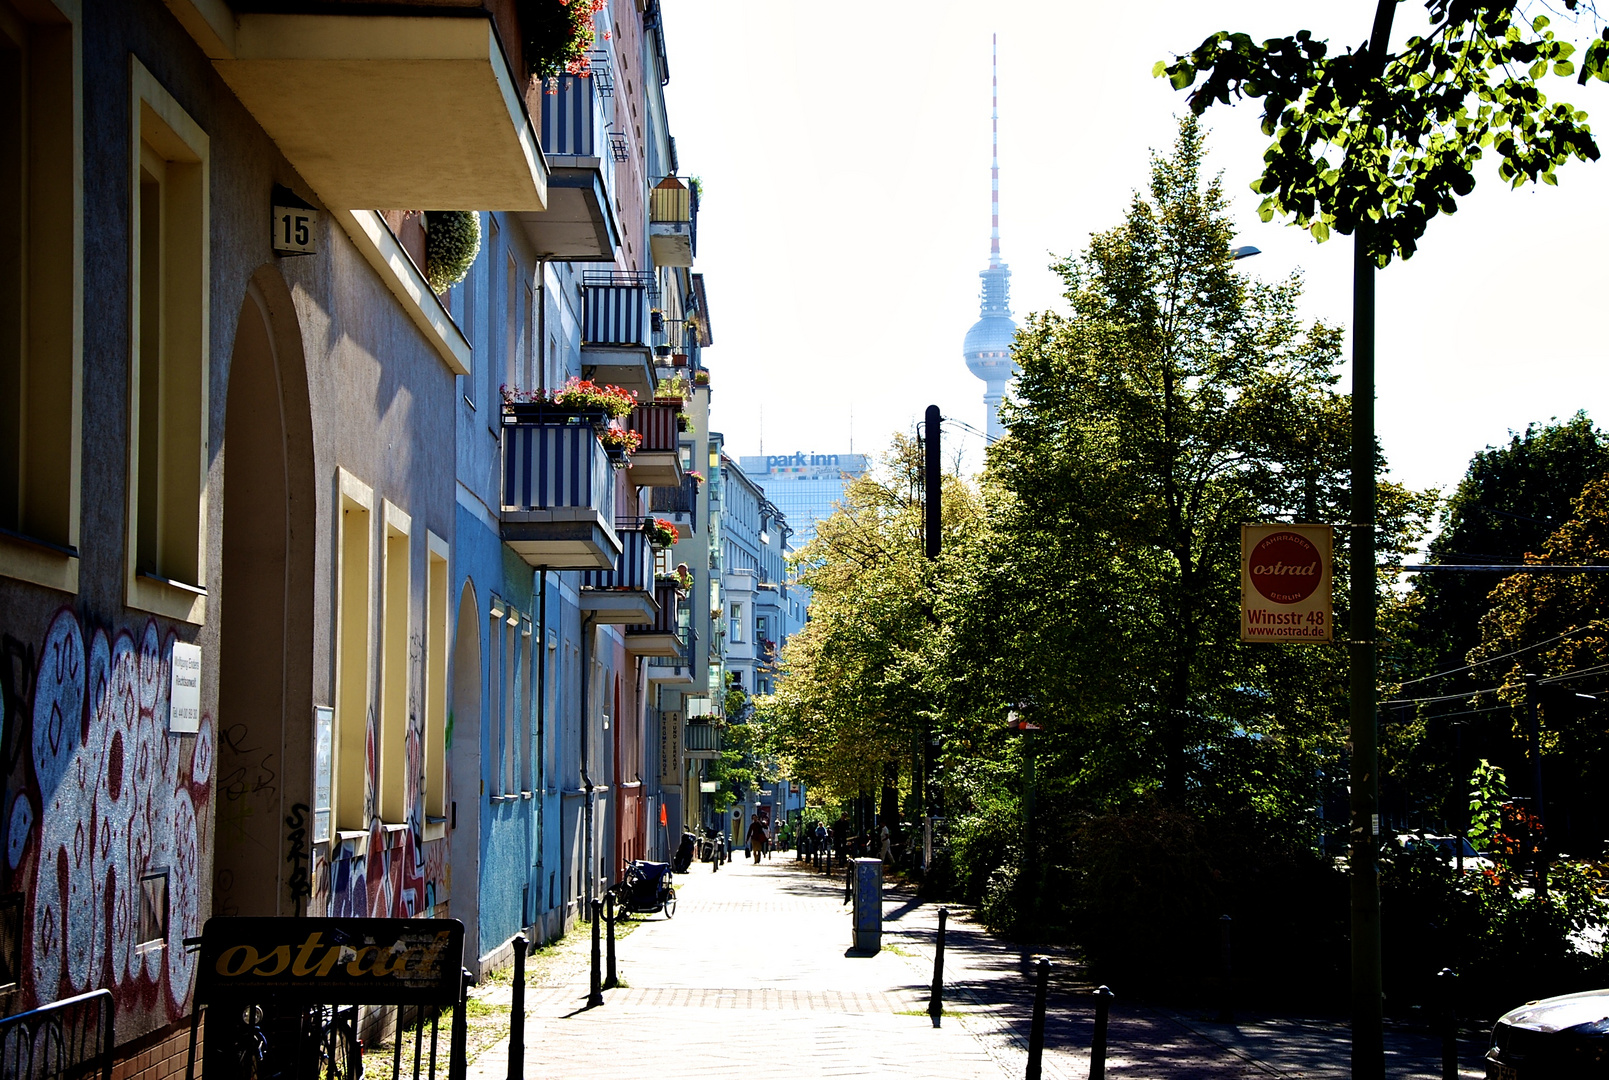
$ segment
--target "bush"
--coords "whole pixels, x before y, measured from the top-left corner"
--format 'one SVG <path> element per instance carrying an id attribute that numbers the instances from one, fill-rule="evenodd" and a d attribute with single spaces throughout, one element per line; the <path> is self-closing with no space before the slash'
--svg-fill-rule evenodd
<path id="1" fill-rule="evenodd" d="M 426 233 L 426 276 L 433 290 L 440 293 L 462 281 L 478 255 L 481 241 L 479 214 L 473 211 L 434 211 L 425 213 Z"/>

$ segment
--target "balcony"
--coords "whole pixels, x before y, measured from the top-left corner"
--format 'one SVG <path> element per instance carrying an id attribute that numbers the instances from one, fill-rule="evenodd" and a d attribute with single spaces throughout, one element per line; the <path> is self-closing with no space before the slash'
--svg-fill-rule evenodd
<path id="1" fill-rule="evenodd" d="M 626 632 L 626 651 L 630 653 L 658 658 L 682 659 L 684 655 L 683 643 L 679 632 L 678 619 L 681 600 L 679 591 L 674 585 L 656 584 L 654 592 L 657 609 L 653 623 L 630 626 Z"/>
<path id="2" fill-rule="evenodd" d="M 609 570 L 613 568 L 624 547 L 612 528 L 613 469 L 591 423 L 572 418 L 505 415 L 502 431 L 503 476 L 501 518 L 502 540 L 535 568 Z"/>
<path id="3" fill-rule="evenodd" d="M 690 477 L 685 477 L 679 487 L 655 487 L 650 493 L 650 512 L 656 516 L 663 516 L 670 520 L 686 535 L 697 532 L 698 482 Z"/>
<path id="4" fill-rule="evenodd" d="M 719 757 L 724 747 L 724 727 L 711 723 L 690 721 L 685 724 L 683 748 L 686 757 L 697 759 L 715 759 Z"/>
<path id="5" fill-rule="evenodd" d="M 653 549 L 641 529 L 623 529 L 617 534 L 621 544 L 621 552 L 611 569 L 586 571 L 581 576 L 580 606 L 584 616 L 590 616 L 595 623 L 617 624 L 651 624 L 659 612 L 656 602 Z"/>
<path id="6" fill-rule="evenodd" d="M 650 249 L 655 265 L 669 267 L 691 267 L 696 253 L 697 194 L 674 176 L 667 176 L 650 193 Z"/>
<path id="7" fill-rule="evenodd" d="M 602 121 L 596 101 L 596 78 L 565 75 L 545 81 L 541 95 L 540 142 L 549 167 L 547 212 L 513 214 L 539 256 L 564 261 L 614 261 L 620 244 L 620 230 L 610 194 L 613 184 L 612 160 L 597 137 Z"/>
<path id="8" fill-rule="evenodd" d="M 169 3 L 206 50 L 220 76 L 329 209 L 388 207 L 542 212 L 547 204 L 548 170 L 518 90 L 524 81 L 508 68 L 493 20 L 431 5 L 390 4 L 379 14 L 291 13 L 231 10 L 222 4 Z"/>
<path id="9" fill-rule="evenodd" d="M 661 685 L 669 689 L 689 691 L 707 686 L 708 676 L 706 671 L 695 672 L 694 667 L 697 658 L 695 654 L 696 633 L 689 627 L 680 627 L 678 635 L 680 652 L 676 655 L 649 655 L 647 674 L 649 683 Z"/>
<path id="10" fill-rule="evenodd" d="M 650 274 L 621 271 L 590 271 L 583 274 L 583 310 L 581 360 L 584 376 L 600 383 L 610 383 L 635 392 L 644 402 L 653 398 L 657 381 L 652 354 L 649 313 Z"/>
<path id="11" fill-rule="evenodd" d="M 639 487 L 678 488 L 685 482 L 677 443 L 680 408 L 673 404 L 638 405 L 633 411 L 626 426 L 642 434 L 642 443 L 632 456 L 625 479 Z"/>

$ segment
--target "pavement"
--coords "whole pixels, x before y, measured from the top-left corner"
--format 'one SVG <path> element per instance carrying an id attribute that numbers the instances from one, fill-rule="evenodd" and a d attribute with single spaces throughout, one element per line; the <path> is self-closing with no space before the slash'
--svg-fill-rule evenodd
<path id="1" fill-rule="evenodd" d="M 936 1029 L 927 1013 L 939 906 L 895 888 L 885 894 L 883 949 L 872 957 L 853 953 L 841 874 L 829 878 L 780 853 L 759 865 L 737 860 L 715 873 L 701 863 L 676 878 L 679 900 L 674 919 L 650 915 L 618 942 L 617 964 L 622 986 L 604 992 L 605 1005 L 588 1009 L 590 938 L 582 933 L 567 938 L 527 984 L 524 1078 L 573 1077 L 603 1072 L 656 1078 L 729 1077 L 779 1064 L 795 1075 L 1002 1079 L 1024 1077 L 1032 1006 L 1031 957 L 1020 947 L 993 937 L 964 909 L 952 904 L 946 935 L 944 1016 Z M 1344 1021 L 1247 1015 L 1229 1024 L 1118 998 L 1111 1006 L 1105 1074 L 1114 1078 L 1339 1080 L 1350 1076 L 1348 1031 Z M 1076 963 L 1055 960 L 1047 1000 L 1043 1077 L 1064 1080 L 1088 1078 L 1095 1000 Z M 1440 1041 L 1424 1031 L 1392 1028 L 1386 1032 L 1387 1074 L 1393 1080 L 1440 1080 Z M 505 1038 L 470 1063 L 469 1078 L 507 1080 L 509 1041 Z M 1460 1078 L 1483 1078 L 1482 1046 L 1470 1041 L 1460 1046 Z"/>

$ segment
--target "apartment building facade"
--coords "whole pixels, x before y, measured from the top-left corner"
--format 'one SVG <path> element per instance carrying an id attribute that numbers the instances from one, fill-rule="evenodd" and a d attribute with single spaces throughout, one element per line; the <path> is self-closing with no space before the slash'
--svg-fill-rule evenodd
<path id="1" fill-rule="evenodd" d="M 497 963 L 515 932 L 557 933 L 627 858 L 647 853 L 658 791 L 647 658 L 684 659 L 681 594 L 640 526 L 653 490 L 686 490 L 679 400 L 655 401 L 662 373 L 709 341 L 701 284 L 690 271 L 695 193 L 673 179 L 658 211 L 653 192 L 677 171 L 660 93 L 668 72 L 656 5 L 615 0 L 599 12 L 592 78 L 533 79 L 517 4 L 252 5 L 192 0 L 0 0 L 0 217 L 0 516 L 0 590 L 7 858 L 0 870 L 0 920 L 21 951 L 0 1008 L 11 1014 L 98 987 L 114 993 L 119 1057 L 150 1061 L 153 1076 L 182 1053 L 193 1008 L 196 953 L 184 945 L 211 915 L 463 918 L 472 968 Z M 636 389 L 643 446 L 629 461 L 611 459 L 598 424 L 506 415 L 501 387 L 553 387 L 572 375 Z M 483 243 L 466 279 L 438 293 L 430 228 L 436 212 L 473 212 Z M 682 347 L 655 364 L 673 321 Z"/>

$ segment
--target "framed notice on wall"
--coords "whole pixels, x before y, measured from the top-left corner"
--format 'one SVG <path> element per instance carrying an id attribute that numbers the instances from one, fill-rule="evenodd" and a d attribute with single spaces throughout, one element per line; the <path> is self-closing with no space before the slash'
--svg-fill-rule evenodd
<path id="1" fill-rule="evenodd" d="M 315 755 L 314 766 L 314 816 L 312 841 L 316 843 L 329 841 L 331 835 L 333 757 L 332 750 L 333 728 L 333 708 L 326 706 L 314 706 Z"/>
<path id="2" fill-rule="evenodd" d="M 682 778 L 682 744 L 683 716 L 680 710 L 665 710 L 661 712 L 660 779 L 662 785 L 680 785 Z"/>
<path id="3" fill-rule="evenodd" d="M 169 729 L 170 733 L 193 734 L 198 733 L 201 707 L 200 700 L 201 650 L 198 645 L 177 642 L 172 646 L 171 663 L 171 679 L 169 705 Z"/>
<path id="4" fill-rule="evenodd" d="M 1305 643 L 1332 642 L 1332 613 L 1333 535 L 1331 525 L 1249 525 L 1242 525 L 1241 568 L 1241 641 Z"/>

